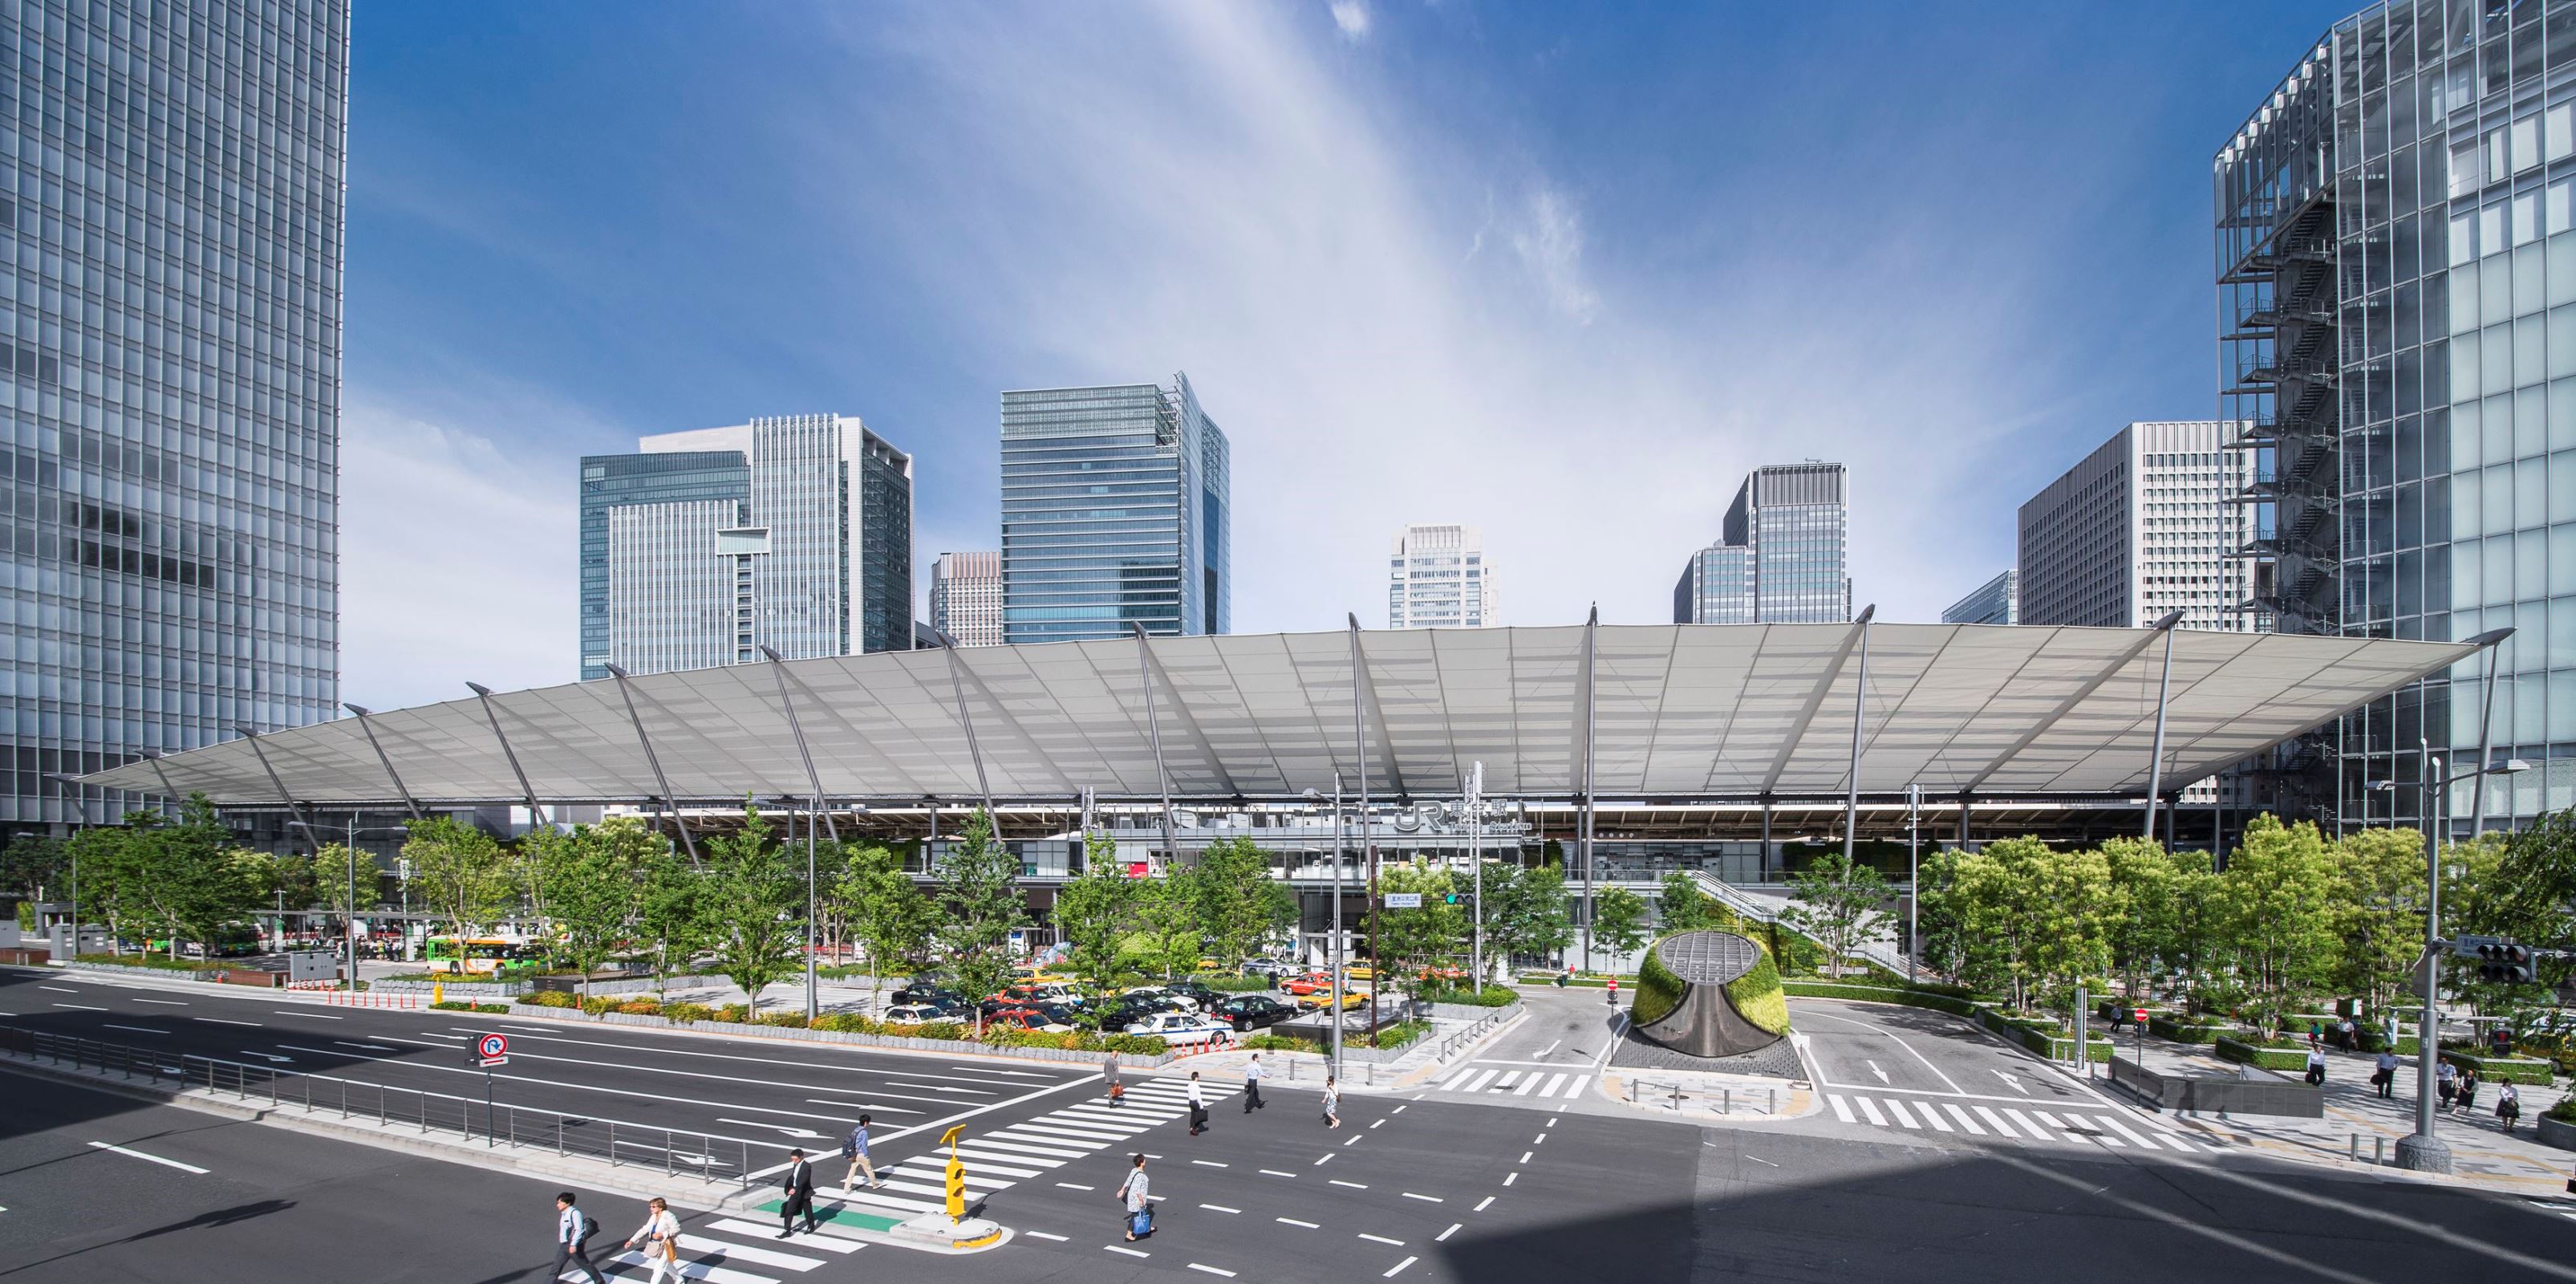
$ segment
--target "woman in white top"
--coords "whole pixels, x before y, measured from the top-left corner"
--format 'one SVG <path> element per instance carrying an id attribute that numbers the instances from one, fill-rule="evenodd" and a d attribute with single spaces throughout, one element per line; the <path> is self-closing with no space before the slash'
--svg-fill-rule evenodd
<path id="1" fill-rule="evenodd" d="M 1328 1075 L 1322 1096 L 1322 1115 L 1329 1129 L 1338 1129 L 1341 1125 L 1338 1115 L 1338 1101 L 1340 1095 L 1335 1078 Z"/>
<path id="2" fill-rule="evenodd" d="M 677 1257 L 680 1228 L 678 1220 L 669 1210 L 665 1201 L 659 1197 L 648 1200 L 648 1215 L 642 1226 L 627 1242 L 628 1249 L 640 1248 L 652 1269 L 649 1284 L 662 1284 L 684 1280 Z"/>

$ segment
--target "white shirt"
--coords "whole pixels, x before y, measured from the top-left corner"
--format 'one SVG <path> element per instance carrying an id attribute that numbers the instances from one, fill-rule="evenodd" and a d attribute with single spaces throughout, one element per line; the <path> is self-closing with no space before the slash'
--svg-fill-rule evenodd
<path id="1" fill-rule="evenodd" d="M 1203 1100 L 1200 1080 L 1193 1079 L 1188 1082 L 1187 1091 L 1187 1102 L 1193 1106 L 1203 1105 Z"/>
<path id="2" fill-rule="evenodd" d="M 675 1241 L 681 1232 L 676 1216 L 666 1210 L 659 1213 L 649 1214 L 645 1222 L 631 1239 L 637 1243 L 648 1243 L 656 1236 Z"/>
<path id="3" fill-rule="evenodd" d="M 583 1215 L 577 1207 L 568 1206 L 559 1211 L 558 1226 L 558 1242 L 564 1244 L 575 1243 L 579 1238 Z"/>
<path id="4" fill-rule="evenodd" d="M 1122 1183 L 1121 1193 L 1126 1196 L 1126 1206 L 1131 1212 L 1143 1209 L 1149 1202 L 1149 1179 L 1143 1169 L 1132 1169 L 1127 1179 Z"/>
<path id="5" fill-rule="evenodd" d="M 1245 1076 L 1248 1081 L 1258 1081 L 1264 1076 L 1260 1063 L 1255 1059 L 1247 1064 Z"/>

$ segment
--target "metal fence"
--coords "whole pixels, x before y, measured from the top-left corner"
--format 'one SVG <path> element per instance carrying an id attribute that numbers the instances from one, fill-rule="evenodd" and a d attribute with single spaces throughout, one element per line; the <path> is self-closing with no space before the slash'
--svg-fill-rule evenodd
<path id="1" fill-rule="evenodd" d="M 179 1092 L 194 1089 L 312 1115 L 336 1114 L 345 1121 L 370 1120 L 385 1129 L 409 1128 L 512 1149 L 605 1161 L 612 1165 L 657 1168 L 666 1176 L 690 1174 L 717 1181 L 729 1175 L 748 1190 L 750 1171 L 749 1141 L 587 1116 L 571 1116 L 472 1098 L 193 1055 L 176 1056 L 143 1048 L 0 1026 L 0 1052 L 39 1062 L 98 1072 Z"/>

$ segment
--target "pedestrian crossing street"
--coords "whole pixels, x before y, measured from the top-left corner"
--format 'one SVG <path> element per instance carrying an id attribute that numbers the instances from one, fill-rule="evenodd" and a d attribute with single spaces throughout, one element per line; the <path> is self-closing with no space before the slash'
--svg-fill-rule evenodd
<path id="1" fill-rule="evenodd" d="M 2186 1137 L 2163 1120 L 2099 1112 L 2079 1113 L 2073 1109 L 2045 1110 L 2029 1103 L 1992 1105 L 1972 1101 L 1825 1092 L 1825 1102 L 1839 1122 L 1967 1137 L 2078 1144 L 2155 1153 L 2208 1154 L 2225 1148 L 2207 1139 Z"/>
<path id="2" fill-rule="evenodd" d="M 1432 1086 L 1435 1091 L 1538 1098 L 1577 1099 L 1592 1078 L 1588 1073 L 1552 1073 L 1546 1070 L 1517 1070 L 1479 1069 L 1471 1064 Z"/>
<path id="3" fill-rule="evenodd" d="M 1099 1096 L 981 1134 L 970 1131 L 954 1149 L 964 1163 L 969 1199 L 986 1197 L 1103 1150 L 1187 1113 L 1187 1082 L 1169 1079 L 1131 1079 L 1122 1105 L 1112 1106 Z M 786 1277 L 768 1272 L 804 1273 L 863 1246 L 860 1240 L 834 1235 L 830 1222 L 818 1233 L 776 1242 L 777 1224 L 728 1217 L 686 1231 L 682 1238 L 683 1276 L 713 1284 L 781 1284 Z M 835 1151 L 815 1160 L 817 1209 L 840 1206 L 899 1218 L 944 1211 L 944 1176 L 949 1150 L 940 1148 L 878 1169 L 883 1190 L 859 1186 L 845 1193 L 836 1184 L 848 1169 Z M 640 1253 L 597 1257 L 604 1275 L 621 1279 L 648 1279 L 651 1273 Z M 1211 1109 L 1237 1092 L 1237 1088 L 1202 1080 L 1202 1097 Z M 577 1268 L 560 1276 L 565 1280 L 584 1280 Z M 1090 1187 L 1058 1182 L 1077 1191 Z"/>

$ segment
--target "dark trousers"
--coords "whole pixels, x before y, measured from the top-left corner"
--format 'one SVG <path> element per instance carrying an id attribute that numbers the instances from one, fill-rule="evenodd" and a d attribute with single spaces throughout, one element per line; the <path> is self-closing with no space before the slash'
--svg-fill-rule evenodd
<path id="1" fill-rule="evenodd" d="M 1189 1107 L 1190 1131 L 1192 1135 L 1197 1135 L 1205 1130 L 1208 1119 L 1208 1112 L 1204 1106 L 1194 1104 Z"/>
<path id="2" fill-rule="evenodd" d="M 782 1203 L 782 1229 L 793 1229 L 796 1218 L 801 1214 L 804 1219 L 804 1230 L 811 1231 L 818 1227 L 810 1192 L 790 1192 Z"/>
<path id="3" fill-rule="evenodd" d="M 559 1280 L 570 1266 L 577 1265 L 584 1271 L 592 1284 L 605 1284 L 604 1277 L 589 1258 L 584 1244 L 576 1242 L 567 1244 L 559 1244 L 558 1260 L 551 1277 Z"/>
<path id="4" fill-rule="evenodd" d="M 1260 1096 L 1260 1080 L 1249 1078 L 1246 1082 L 1246 1094 L 1243 1112 L 1248 1113 L 1255 1109 L 1262 1108 L 1266 1105 Z"/>

